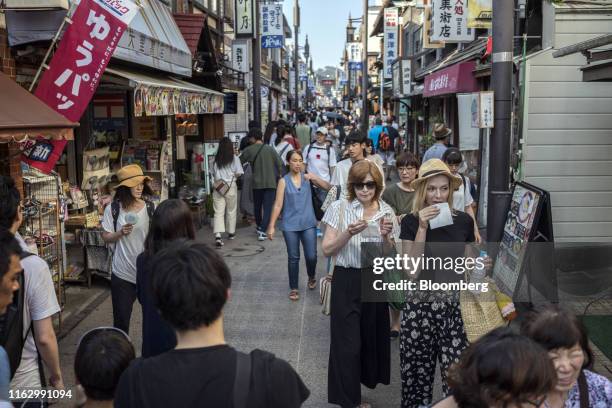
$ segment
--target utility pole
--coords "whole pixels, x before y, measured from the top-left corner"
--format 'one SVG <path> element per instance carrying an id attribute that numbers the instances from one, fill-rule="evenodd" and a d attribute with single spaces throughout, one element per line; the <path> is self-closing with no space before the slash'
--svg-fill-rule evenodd
<path id="1" fill-rule="evenodd" d="M 261 46 L 259 22 L 260 16 L 260 0 L 255 0 L 254 25 L 254 29 L 256 34 L 252 41 L 253 67 L 253 108 L 254 120 L 261 124 Z"/>
<path id="2" fill-rule="evenodd" d="M 299 109 L 299 45 L 299 41 L 298 34 L 299 36 L 300 17 L 299 0 L 295 0 L 294 5 L 294 57 L 295 79 L 295 88 L 294 90 L 295 94 L 294 98 L 295 102 L 295 107 L 296 123 L 297 121 L 297 113 Z"/>
<path id="3" fill-rule="evenodd" d="M 366 133 L 369 125 L 369 117 L 367 97 L 368 87 L 368 12 L 368 0 L 363 0 L 363 18 L 362 22 L 364 29 L 362 35 L 363 60 L 362 65 L 362 129 Z"/>
<path id="4" fill-rule="evenodd" d="M 306 68 L 307 77 L 305 93 L 306 98 L 305 101 L 305 109 L 308 110 L 309 108 L 309 93 L 310 89 L 309 86 L 309 82 L 310 74 L 308 70 L 308 64 L 310 56 L 310 48 L 308 40 L 308 35 L 306 35 L 305 38 L 304 53 Z"/>
<path id="5" fill-rule="evenodd" d="M 493 19 L 492 24 L 493 32 L 492 74 L 491 81 L 494 93 L 494 127 L 490 137 L 488 187 L 487 236 L 487 242 L 501 242 L 504 224 L 511 195 L 509 190 L 510 174 L 511 111 L 512 81 L 513 63 L 512 59 L 513 43 L 513 25 L 508 23 L 513 21 L 514 2 L 503 0 L 493 0 Z"/>

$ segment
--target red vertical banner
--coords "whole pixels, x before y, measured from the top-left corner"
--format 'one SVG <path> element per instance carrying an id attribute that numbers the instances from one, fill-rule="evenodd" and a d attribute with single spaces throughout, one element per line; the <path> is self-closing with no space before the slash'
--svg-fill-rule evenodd
<path id="1" fill-rule="evenodd" d="M 47 69 L 42 76 L 34 94 L 52 108 L 73 122 L 78 122 L 94 94 L 101 78 L 120 39 L 132 19 L 138 11 L 138 6 L 130 0 L 81 0 L 74 13 L 69 24 Z M 30 157 L 24 151 L 24 161 L 31 165 L 44 171 L 53 167 L 59 155 L 48 155 L 48 160 L 43 162 Z M 30 153 L 36 149 L 29 149 Z"/>

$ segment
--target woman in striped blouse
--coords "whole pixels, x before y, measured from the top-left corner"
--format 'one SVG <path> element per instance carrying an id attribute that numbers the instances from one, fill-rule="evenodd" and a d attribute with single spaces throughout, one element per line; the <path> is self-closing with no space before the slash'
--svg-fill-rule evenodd
<path id="1" fill-rule="evenodd" d="M 379 383 L 390 384 L 390 359 L 389 318 L 387 303 L 361 303 L 361 279 L 363 274 L 371 273 L 362 266 L 361 244 L 365 242 L 381 242 L 389 247 L 400 231 L 392 208 L 380 199 L 383 186 L 383 175 L 375 164 L 364 159 L 353 164 L 348 174 L 347 198 L 332 203 L 322 220 L 327 226 L 322 245 L 324 255 L 336 257 L 332 283 L 331 310 L 330 322 L 331 342 L 328 375 L 328 401 L 346 408 L 369 407 L 369 404 L 362 403 L 360 383 L 372 389 Z"/>

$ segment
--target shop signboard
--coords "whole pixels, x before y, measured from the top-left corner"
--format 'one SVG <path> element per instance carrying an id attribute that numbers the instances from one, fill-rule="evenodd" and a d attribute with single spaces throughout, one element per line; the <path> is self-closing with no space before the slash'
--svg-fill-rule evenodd
<path id="1" fill-rule="evenodd" d="M 254 0 L 234 0 L 235 19 L 234 20 L 234 30 L 236 38 L 253 38 L 255 35 L 255 15 Z"/>
<path id="2" fill-rule="evenodd" d="M 246 137 L 248 132 L 244 131 L 240 131 L 242 132 L 228 132 L 228 138 L 230 139 L 234 146 L 235 151 L 238 152 L 240 144 L 243 138 Z"/>
<path id="3" fill-rule="evenodd" d="M 360 62 L 350 61 L 349 62 L 349 70 L 354 71 L 361 71 L 363 67 L 363 62 L 359 61 Z"/>
<path id="4" fill-rule="evenodd" d="M 249 63 L 248 44 L 244 41 L 234 41 L 232 47 L 232 64 L 234 69 L 240 72 L 247 73 L 249 72 Z"/>
<path id="5" fill-rule="evenodd" d="M 398 37 L 399 15 L 399 9 L 395 7 L 384 8 L 384 48 L 383 65 L 384 79 L 392 79 L 393 74 L 392 69 L 392 65 L 398 55 L 399 38 Z"/>
<path id="6" fill-rule="evenodd" d="M 469 93 L 465 94 L 457 94 L 459 126 L 459 149 L 463 151 L 479 150 L 480 134 L 480 130 L 471 126 L 471 119 L 472 121 L 471 110 L 472 94 Z"/>
<path id="7" fill-rule="evenodd" d="M 430 37 L 431 41 L 441 41 L 454 43 L 457 42 L 472 42 L 475 38 L 475 31 L 468 27 L 468 22 L 466 0 L 432 0 L 432 20 L 431 33 Z"/>
<path id="8" fill-rule="evenodd" d="M 349 62 L 362 62 L 362 44 L 357 42 L 351 42 L 347 44 L 347 52 L 349 60 Z"/>
<path id="9" fill-rule="evenodd" d="M 401 96 L 402 95 L 401 68 L 401 60 L 396 60 L 398 61 L 395 61 L 392 67 L 392 71 L 393 75 L 392 80 L 392 85 L 393 95 L 397 97 Z"/>
<path id="10" fill-rule="evenodd" d="M 147 116 L 162 116 L 180 114 L 222 114 L 224 111 L 224 95 L 220 94 L 191 92 L 179 89 L 173 89 L 165 87 L 160 87 L 144 85 L 138 85 L 134 92 L 134 115 L 138 117 L 143 115 L 143 113 Z"/>
<path id="11" fill-rule="evenodd" d="M 282 3 L 272 3 L 270 4 L 260 4 L 260 16 L 261 44 L 262 48 L 283 48 L 283 16 Z"/>
<path id="12" fill-rule="evenodd" d="M 299 80 L 302 81 L 307 81 L 308 79 L 306 67 L 306 65 L 304 62 L 300 62 L 299 65 Z"/>
<path id="13" fill-rule="evenodd" d="M 71 18 L 72 23 L 68 25 L 47 70 L 43 74 L 34 94 L 53 109 L 73 122 L 78 122 L 93 96 L 111 57 L 127 27 L 138 11 L 138 7 L 131 0 L 81 0 Z M 43 142 L 39 141 L 24 151 L 23 161 L 45 173 L 50 173 L 65 147 L 66 141 L 53 141 Z"/>
<path id="14" fill-rule="evenodd" d="M 477 28 L 486 29 L 492 29 L 492 0 L 469 0 L 467 4 L 468 4 L 468 11 L 467 15 L 468 21 L 468 27 L 475 29 Z"/>
<path id="15" fill-rule="evenodd" d="M 494 128 L 494 92 L 492 91 L 480 92 L 479 105 L 479 123 L 481 128 Z"/>
<path id="16" fill-rule="evenodd" d="M 425 84 L 423 93 L 424 97 L 428 97 L 440 95 L 468 92 L 473 92 L 477 90 L 478 86 L 476 80 L 473 75 L 475 64 L 474 60 L 462 63 L 459 63 L 435 72 L 425 77 Z"/>

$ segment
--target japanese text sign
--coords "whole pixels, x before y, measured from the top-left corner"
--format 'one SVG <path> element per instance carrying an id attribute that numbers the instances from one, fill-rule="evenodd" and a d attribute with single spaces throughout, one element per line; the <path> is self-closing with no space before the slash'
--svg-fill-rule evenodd
<path id="1" fill-rule="evenodd" d="M 384 55 L 383 59 L 384 63 L 384 79 L 391 79 L 393 75 L 392 69 L 392 65 L 398 55 L 398 50 L 399 40 L 398 36 L 399 16 L 398 8 L 394 7 L 384 9 Z"/>
<path id="2" fill-rule="evenodd" d="M 72 18 L 72 22 L 66 30 L 52 59 L 48 70 L 43 74 L 35 93 L 38 98 L 71 121 L 78 122 L 91 99 L 118 43 L 132 18 L 136 15 L 138 7 L 129 0 L 81 0 Z"/>
<path id="3" fill-rule="evenodd" d="M 467 0 L 433 0 L 432 11 L 432 31 L 430 37 L 431 41 L 458 42 L 472 42 L 475 38 L 475 31 L 468 27 L 468 19 Z"/>
<path id="4" fill-rule="evenodd" d="M 235 35 L 239 38 L 251 38 L 255 36 L 255 32 L 254 28 L 255 23 L 254 0 L 235 0 L 234 8 L 235 10 Z"/>
<path id="5" fill-rule="evenodd" d="M 362 60 L 362 44 L 360 43 L 352 42 L 347 44 L 347 51 L 350 63 L 351 62 L 361 62 Z"/>
<path id="6" fill-rule="evenodd" d="M 48 140 L 42 137 L 38 137 L 37 140 L 29 140 L 22 144 L 22 161 L 48 175 L 54 168 L 55 164 L 59 159 L 68 140 Z"/>
<path id="7" fill-rule="evenodd" d="M 232 54 L 233 68 L 237 71 L 245 73 L 249 72 L 248 44 L 245 42 L 240 42 L 234 41 L 232 48 Z"/>
<path id="8" fill-rule="evenodd" d="M 304 62 L 300 62 L 299 65 L 299 79 L 300 81 L 304 81 L 308 80 L 307 70 L 306 65 Z"/>
<path id="9" fill-rule="evenodd" d="M 283 16 L 282 3 L 275 4 L 261 4 L 260 7 L 261 12 L 260 16 L 261 26 L 260 24 L 261 36 L 261 40 L 262 48 L 282 48 L 283 44 Z"/>

